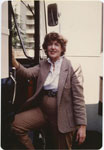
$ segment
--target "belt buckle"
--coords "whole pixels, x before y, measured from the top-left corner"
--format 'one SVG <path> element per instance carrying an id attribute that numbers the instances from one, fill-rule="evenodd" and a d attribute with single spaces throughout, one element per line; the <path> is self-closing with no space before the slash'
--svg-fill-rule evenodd
<path id="1" fill-rule="evenodd" d="M 48 90 L 48 96 L 51 97 L 55 97 L 56 96 L 56 92 L 52 91 L 51 89 L 49 92 Z"/>

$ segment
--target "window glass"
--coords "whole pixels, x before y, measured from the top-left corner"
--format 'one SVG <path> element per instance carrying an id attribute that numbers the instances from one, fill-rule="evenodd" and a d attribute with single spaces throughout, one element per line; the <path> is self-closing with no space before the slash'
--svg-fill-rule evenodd
<path id="1" fill-rule="evenodd" d="M 48 5 L 48 25 L 51 26 L 56 26 L 58 23 L 58 17 L 57 4 L 55 3 L 56 4 L 52 4 Z"/>
<path id="2" fill-rule="evenodd" d="M 26 51 L 26 55 L 28 55 L 30 57 L 34 57 L 34 43 L 35 45 L 34 37 L 35 29 L 34 25 L 35 23 L 33 14 L 34 12 L 34 1 L 18 1 L 20 2 L 16 1 L 12 1 L 12 5 L 16 20 L 17 24 L 20 34 L 24 47 L 25 51 Z M 13 17 L 12 18 L 12 48 L 14 49 L 15 53 L 15 57 L 18 58 L 26 58 L 26 57 L 23 52 L 23 48 L 22 48 L 21 44 L 15 24 Z M 32 12 L 27 8 L 29 6 L 31 8 Z"/>

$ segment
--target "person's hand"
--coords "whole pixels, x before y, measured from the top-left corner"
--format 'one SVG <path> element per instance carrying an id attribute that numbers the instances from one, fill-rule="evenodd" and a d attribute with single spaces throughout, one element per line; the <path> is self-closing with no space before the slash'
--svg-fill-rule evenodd
<path id="1" fill-rule="evenodd" d="M 76 137 L 76 141 L 77 141 L 79 145 L 83 143 L 85 141 L 86 135 L 86 126 L 85 125 L 81 125 L 78 129 Z"/>
<path id="2" fill-rule="evenodd" d="M 19 63 L 18 62 L 15 58 L 15 54 L 13 48 L 12 50 L 12 65 L 16 68 L 20 67 L 19 66 Z"/>

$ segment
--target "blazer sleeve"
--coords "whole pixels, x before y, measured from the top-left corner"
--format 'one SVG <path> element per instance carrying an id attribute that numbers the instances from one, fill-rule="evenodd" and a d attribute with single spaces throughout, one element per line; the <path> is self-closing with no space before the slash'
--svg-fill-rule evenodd
<path id="1" fill-rule="evenodd" d="M 26 68 L 22 65 L 20 64 L 16 71 L 17 75 L 23 78 L 28 79 L 36 78 L 38 76 L 40 67 L 38 66 L 40 65 L 33 66 L 35 67 Z"/>
<path id="2" fill-rule="evenodd" d="M 78 65 L 73 68 L 72 81 L 72 88 L 73 102 L 73 106 L 74 114 L 76 125 L 87 125 L 86 110 L 84 98 L 83 89 L 83 79 L 82 70 L 80 65 Z"/>

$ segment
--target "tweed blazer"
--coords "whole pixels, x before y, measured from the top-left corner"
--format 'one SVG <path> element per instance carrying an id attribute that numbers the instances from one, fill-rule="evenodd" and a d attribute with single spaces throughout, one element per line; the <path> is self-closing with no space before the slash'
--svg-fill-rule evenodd
<path id="1" fill-rule="evenodd" d="M 80 65 L 73 64 L 73 63 L 64 57 L 63 60 L 60 71 L 58 87 L 57 100 L 57 115 L 58 121 L 57 119 L 58 128 L 61 133 L 66 133 L 74 130 L 76 126 L 82 125 L 86 125 L 87 123 L 86 115 L 86 111 L 84 99 L 83 90 L 83 77 L 81 67 Z M 21 108 L 22 109 L 31 107 L 38 99 L 36 98 L 39 94 L 43 86 L 48 74 L 50 70 L 50 64 L 47 60 L 43 60 L 37 66 L 29 68 L 27 68 L 23 67 L 20 63 L 19 69 L 18 67 L 17 72 L 21 77 L 29 79 L 36 78 L 37 78 L 37 86 L 35 94 L 25 102 Z"/>

